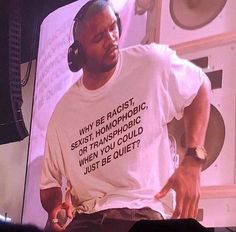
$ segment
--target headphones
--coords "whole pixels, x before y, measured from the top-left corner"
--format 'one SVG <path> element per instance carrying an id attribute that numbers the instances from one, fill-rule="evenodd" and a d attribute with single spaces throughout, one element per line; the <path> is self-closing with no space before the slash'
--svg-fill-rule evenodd
<path id="1" fill-rule="evenodd" d="M 82 7 L 76 15 L 73 21 L 74 21 L 73 30 L 73 34 L 74 40 L 73 44 L 69 47 L 68 52 L 68 64 L 69 68 L 72 72 L 76 72 L 80 70 L 83 66 L 85 64 L 86 58 L 83 48 L 81 44 L 78 40 L 75 39 L 76 32 L 80 22 L 83 21 L 90 7 L 91 6 L 96 2 L 104 2 L 108 5 L 110 5 L 109 2 L 109 0 L 90 0 L 84 5 Z M 122 29 L 121 20 L 118 13 L 114 12 L 116 16 L 117 20 L 117 24 L 119 33 L 119 36 L 121 36 Z"/>

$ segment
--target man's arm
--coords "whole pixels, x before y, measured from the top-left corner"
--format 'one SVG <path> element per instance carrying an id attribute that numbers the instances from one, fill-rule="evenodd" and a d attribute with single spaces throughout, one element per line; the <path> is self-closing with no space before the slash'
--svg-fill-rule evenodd
<path id="1" fill-rule="evenodd" d="M 166 184 L 163 188 L 155 197 L 159 199 L 165 196 L 170 189 L 173 189 L 176 193 L 176 207 L 172 216 L 174 218 L 196 218 L 198 210 L 198 204 L 200 196 L 200 176 L 202 165 L 202 163 L 190 156 L 185 156 L 183 160 L 180 165 L 169 179 Z M 186 147 L 200 147 L 204 146 L 206 132 L 209 118 L 210 108 L 210 101 L 209 97 L 210 93 L 210 84 L 207 79 L 202 85 L 193 101 L 189 106 L 185 108 L 184 112 L 184 116 L 186 139 Z"/>
<path id="2" fill-rule="evenodd" d="M 47 226 L 50 232 L 51 231 L 63 231 L 64 229 L 63 225 L 60 224 L 60 219 L 58 222 L 58 220 L 61 210 L 65 210 L 66 214 L 67 217 L 72 218 L 72 214 L 71 205 L 67 204 L 67 202 L 62 202 L 62 193 L 61 188 L 57 187 L 46 189 L 41 189 L 40 191 L 40 195 L 41 203 L 44 209 L 47 211 L 48 215 L 48 219 Z"/>
<path id="3" fill-rule="evenodd" d="M 62 204 L 62 193 L 61 188 L 57 187 L 53 187 L 55 188 L 43 189 L 41 189 L 40 192 L 40 197 L 41 203 L 43 207 L 47 212 L 50 216 L 50 214 L 54 209 Z"/>
<path id="4" fill-rule="evenodd" d="M 196 96 L 191 105 L 185 108 L 184 113 L 185 130 L 186 134 L 186 147 L 203 147 L 204 145 L 206 132 L 208 124 L 209 117 L 210 111 L 210 85 L 209 81 L 205 81 L 201 87 L 200 88 L 197 95 Z"/>

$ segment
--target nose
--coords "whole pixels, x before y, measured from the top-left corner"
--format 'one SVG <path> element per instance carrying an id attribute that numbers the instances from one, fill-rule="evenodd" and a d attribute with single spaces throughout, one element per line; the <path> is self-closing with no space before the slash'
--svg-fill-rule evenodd
<path id="1" fill-rule="evenodd" d="M 113 30 L 114 31 L 107 31 L 105 37 L 105 41 L 104 45 L 106 49 L 108 47 L 116 41 L 118 37 L 117 32 Z"/>

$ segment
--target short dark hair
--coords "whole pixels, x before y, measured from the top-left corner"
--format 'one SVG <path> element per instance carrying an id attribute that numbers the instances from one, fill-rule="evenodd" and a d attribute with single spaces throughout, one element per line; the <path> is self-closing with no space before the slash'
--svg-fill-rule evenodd
<path id="1" fill-rule="evenodd" d="M 74 40 L 76 40 L 78 33 L 79 27 L 80 29 L 79 25 L 83 25 L 81 24 L 86 21 L 92 16 L 93 16 L 101 11 L 108 6 L 109 6 L 114 10 L 112 3 L 108 0 L 91 0 L 86 3 L 86 4 L 82 6 L 74 18 L 73 34 Z"/>

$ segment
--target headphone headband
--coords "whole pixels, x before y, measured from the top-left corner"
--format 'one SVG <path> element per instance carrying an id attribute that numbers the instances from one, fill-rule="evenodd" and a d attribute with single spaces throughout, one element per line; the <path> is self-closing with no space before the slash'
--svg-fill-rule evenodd
<path id="1" fill-rule="evenodd" d="M 76 36 L 76 33 L 78 25 L 78 24 L 84 20 L 87 13 L 92 5 L 96 2 L 102 2 L 108 4 L 106 5 L 110 5 L 109 2 L 109 0 L 90 0 L 85 4 L 83 5 L 77 13 L 75 17 L 74 16 L 73 35 L 75 41 L 76 39 L 75 40 Z"/>
<path id="2" fill-rule="evenodd" d="M 89 1 L 85 4 L 83 5 L 74 18 L 74 21 L 78 20 L 81 21 L 83 20 L 88 11 L 90 7 L 91 6 L 97 1 L 104 2 L 108 3 L 110 1 L 106 0 L 91 0 Z"/>

